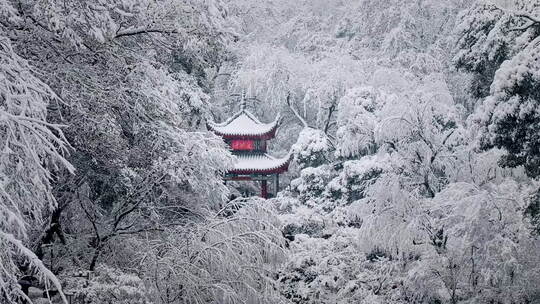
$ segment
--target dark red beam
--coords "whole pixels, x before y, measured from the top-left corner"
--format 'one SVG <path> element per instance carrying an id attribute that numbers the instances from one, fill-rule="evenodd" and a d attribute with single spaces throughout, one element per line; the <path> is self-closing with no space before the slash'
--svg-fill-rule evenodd
<path id="1" fill-rule="evenodd" d="M 269 131 L 265 133 L 256 135 L 237 135 L 223 134 L 215 130 L 210 126 L 206 127 L 217 135 L 220 136 L 225 139 L 229 139 L 234 140 L 232 139 L 249 140 L 268 140 L 274 138 L 277 128 L 277 126 L 275 126 Z"/>
<path id="2" fill-rule="evenodd" d="M 285 172 L 288 170 L 289 162 L 288 162 L 283 165 L 277 168 L 265 170 L 259 169 L 234 170 L 228 171 L 228 174 L 242 175 L 257 174 L 280 174 Z"/>

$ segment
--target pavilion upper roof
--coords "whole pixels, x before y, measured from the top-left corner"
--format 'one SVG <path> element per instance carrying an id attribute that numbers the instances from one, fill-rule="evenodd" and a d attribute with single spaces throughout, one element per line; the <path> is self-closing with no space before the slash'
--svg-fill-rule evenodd
<path id="1" fill-rule="evenodd" d="M 269 123 L 262 123 L 251 113 L 244 108 L 242 109 L 226 121 L 221 123 L 209 122 L 207 127 L 216 134 L 228 138 L 234 138 L 238 137 L 243 138 L 260 138 L 269 139 L 275 137 L 275 132 L 279 124 L 280 116 L 278 115 L 274 121 Z"/>

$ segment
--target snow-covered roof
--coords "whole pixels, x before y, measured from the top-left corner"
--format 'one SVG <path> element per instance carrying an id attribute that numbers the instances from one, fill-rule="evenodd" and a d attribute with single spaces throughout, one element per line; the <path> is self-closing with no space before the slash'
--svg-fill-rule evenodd
<path id="1" fill-rule="evenodd" d="M 234 168 L 230 173 L 242 174 L 257 173 L 279 173 L 283 172 L 287 170 L 290 159 L 291 153 L 282 158 L 275 158 L 267 154 L 246 154 L 244 155 L 238 155 Z"/>
<path id="2" fill-rule="evenodd" d="M 219 123 L 209 122 L 208 125 L 209 129 L 218 135 L 223 136 L 240 136 L 244 137 L 255 136 L 266 136 L 270 138 L 274 136 L 274 133 L 278 125 L 280 116 L 278 115 L 274 121 L 270 123 L 261 123 L 253 114 L 243 108 L 242 110 L 237 113 L 223 123 Z"/>

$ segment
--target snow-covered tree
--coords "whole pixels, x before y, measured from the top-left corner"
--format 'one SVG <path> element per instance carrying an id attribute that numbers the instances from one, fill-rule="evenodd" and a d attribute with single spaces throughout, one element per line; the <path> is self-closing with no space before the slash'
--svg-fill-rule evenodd
<path id="1" fill-rule="evenodd" d="M 376 109 L 382 106 L 383 102 L 379 97 L 376 91 L 370 87 L 363 88 L 357 88 L 349 90 L 343 98 L 339 101 L 337 119 L 336 146 L 337 144 L 336 153 L 337 157 L 352 158 L 376 152 L 375 132 L 380 122 L 376 115 Z"/>
<path id="2" fill-rule="evenodd" d="M 291 148 L 294 159 L 300 168 L 312 167 L 316 167 L 325 163 L 329 162 L 329 158 L 331 154 L 330 151 L 332 149 L 330 141 L 323 131 L 311 128 L 305 128 L 300 134 L 297 143 Z"/>
<path id="3" fill-rule="evenodd" d="M 479 302 L 500 301 L 504 303 L 519 302 L 534 302 L 538 296 L 537 292 L 530 282 L 538 282 L 537 257 L 532 257 L 526 252 L 535 252 L 539 245 L 538 241 L 530 237 L 530 231 L 523 217 L 523 211 L 527 204 L 527 198 L 530 188 L 521 186 L 514 181 L 507 180 L 499 184 L 481 188 L 471 184 L 463 183 L 451 184 L 431 201 L 424 201 L 425 215 L 418 219 L 418 225 L 423 233 L 416 242 L 417 246 L 428 246 L 425 263 L 416 265 L 416 271 L 423 274 L 412 282 L 413 287 L 417 280 L 431 280 L 435 285 L 422 290 L 450 303 L 458 303 L 466 299 Z"/>
<path id="4" fill-rule="evenodd" d="M 524 166 L 530 176 L 534 177 L 539 175 L 538 132 L 534 131 L 538 126 L 539 121 L 538 106 L 538 83 L 539 23 L 540 6 L 526 1 L 517 1 L 509 8 L 504 8 L 491 3 L 479 3 L 461 17 L 461 22 L 457 30 L 460 36 L 457 53 L 454 60 L 458 67 L 475 73 L 480 92 L 476 95 L 485 98 L 475 117 L 480 129 L 480 145 L 485 149 L 495 146 L 506 150 L 507 154 L 501 159 L 501 164 L 510 167 Z"/>
<path id="5" fill-rule="evenodd" d="M 143 267 L 143 276 L 149 279 L 154 291 L 152 296 L 162 303 L 194 303 L 198 302 L 235 303 L 283 303 L 273 280 L 274 268 L 280 265 L 284 259 L 284 244 L 275 211 L 261 199 L 239 199 L 231 202 L 202 222 L 192 222 L 184 227 L 168 230 L 164 242 L 144 245 L 143 249 L 149 245 L 151 251 L 139 253 L 140 263 Z"/>
<path id="6" fill-rule="evenodd" d="M 36 256 L 29 247 L 28 233 L 32 226 L 39 225 L 43 213 L 57 207 L 57 202 L 52 193 L 52 183 L 57 172 L 66 169 L 73 173 L 75 168 L 66 160 L 69 147 L 62 130 L 64 126 L 48 122 L 47 117 L 47 107 L 51 104 L 62 102 L 57 95 L 44 83 L 34 75 L 40 73 L 26 61 L 15 53 L 9 39 L 0 33 L 0 142 L 2 151 L 0 155 L 0 262 L 2 266 L 0 272 L 0 300 L 9 302 L 25 297 L 17 283 L 21 268 L 36 272 L 48 285 L 61 290 L 60 284 L 53 275 Z"/>

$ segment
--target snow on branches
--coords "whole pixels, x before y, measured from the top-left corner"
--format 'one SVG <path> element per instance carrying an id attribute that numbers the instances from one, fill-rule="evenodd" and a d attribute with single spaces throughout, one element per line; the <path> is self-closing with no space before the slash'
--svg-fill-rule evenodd
<path id="1" fill-rule="evenodd" d="M 10 40 L 0 34 L 0 203 L 0 262 L 3 266 L 0 271 L 0 289 L 3 297 L 12 300 L 23 295 L 17 282 L 18 268 L 18 257 L 23 259 L 21 263 L 34 269 L 46 281 L 52 281 L 57 288 L 62 289 L 51 272 L 44 267 L 42 263 L 27 247 L 29 225 L 35 224 L 40 220 L 42 212 L 56 207 L 56 201 L 51 192 L 51 183 L 55 177 L 55 173 L 66 169 L 74 173 L 74 168 L 65 158 L 69 148 L 62 131 L 63 126 L 47 122 L 47 108 L 49 104 L 61 102 L 54 92 L 34 75 L 38 72 L 14 52 Z"/>
<path id="2" fill-rule="evenodd" d="M 311 128 L 305 128 L 300 134 L 297 142 L 291 149 L 295 161 L 301 168 L 318 166 L 328 161 L 329 153 L 331 149 L 331 143 L 323 131 Z"/>
<path id="3" fill-rule="evenodd" d="M 540 157 L 538 153 L 538 132 L 534 131 L 539 127 L 540 115 L 537 110 L 540 98 L 538 94 L 540 80 L 539 69 L 540 35 L 539 8 L 532 5 L 516 5 L 518 10 L 502 8 L 493 4 L 482 3 L 475 6 L 463 15 L 457 30 L 461 37 L 458 43 L 458 49 L 454 60 L 457 67 L 473 72 L 483 87 L 479 97 L 485 98 L 482 105 L 475 114 L 474 119 L 480 129 L 479 142 L 481 148 L 488 149 L 494 146 L 506 150 L 507 154 L 501 158 L 501 164 L 508 167 L 524 166 L 528 174 L 533 177 L 540 175 L 538 168 Z"/>

